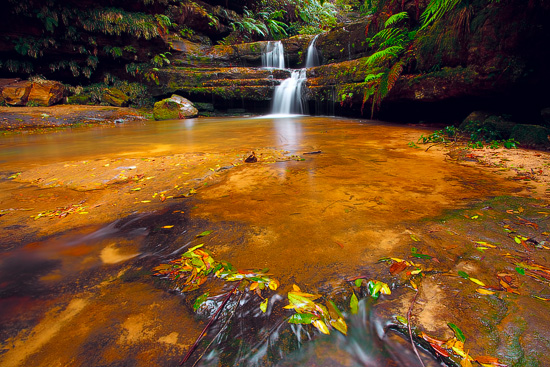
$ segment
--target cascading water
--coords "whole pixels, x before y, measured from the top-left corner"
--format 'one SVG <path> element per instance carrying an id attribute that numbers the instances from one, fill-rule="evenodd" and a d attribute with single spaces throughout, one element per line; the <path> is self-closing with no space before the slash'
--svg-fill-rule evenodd
<path id="1" fill-rule="evenodd" d="M 284 80 L 280 85 L 276 87 L 273 100 L 272 114 L 280 114 L 284 115 L 293 114 L 304 114 L 304 104 L 302 98 L 302 85 L 307 78 L 305 69 L 301 69 L 299 70 L 293 70 L 290 78 Z"/>
<path id="2" fill-rule="evenodd" d="M 320 58 L 317 50 L 315 45 L 316 41 L 319 36 L 317 34 L 309 45 L 307 50 L 306 61 L 305 67 L 308 68 L 318 66 L 320 65 Z"/>
<path id="3" fill-rule="evenodd" d="M 263 52 L 261 56 L 262 62 L 262 67 L 267 68 L 274 68 L 283 69 L 285 68 L 284 55 L 284 50 L 283 45 L 281 41 L 277 41 L 275 42 L 269 41 L 266 46 L 265 52 Z"/>

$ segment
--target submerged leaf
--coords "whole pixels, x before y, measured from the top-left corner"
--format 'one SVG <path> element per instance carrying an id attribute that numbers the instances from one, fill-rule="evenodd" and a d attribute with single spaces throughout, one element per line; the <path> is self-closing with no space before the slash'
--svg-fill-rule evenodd
<path id="1" fill-rule="evenodd" d="M 194 303 L 193 308 L 195 312 L 199 309 L 202 304 L 208 299 L 209 293 L 208 291 L 197 298 Z"/>
<path id="2" fill-rule="evenodd" d="M 449 322 L 447 325 L 452 329 L 456 336 L 457 340 L 463 343 L 465 342 L 465 337 L 463 333 L 459 327 L 454 324 Z"/>

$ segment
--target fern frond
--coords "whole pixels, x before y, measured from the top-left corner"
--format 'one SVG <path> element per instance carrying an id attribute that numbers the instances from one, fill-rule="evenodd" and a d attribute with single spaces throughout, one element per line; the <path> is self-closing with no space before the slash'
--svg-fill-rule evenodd
<path id="1" fill-rule="evenodd" d="M 446 14 L 455 8 L 463 0 L 431 0 L 425 10 L 420 17 L 422 25 L 420 29 L 424 29 L 425 28 L 434 22 L 442 18 Z"/>
<path id="2" fill-rule="evenodd" d="M 401 12 L 391 16 L 384 24 L 385 29 L 386 28 L 391 27 L 395 25 L 403 20 L 407 20 L 409 17 L 407 12 Z"/>
<path id="3" fill-rule="evenodd" d="M 384 98 L 391 90 L 395 84 L 401 74 L 403 70 L 405 65 L 404 61 L 400 61 L 398 62 L 392 66 L 388 73 L 387 84 L 387 90 L 386 94 L 381 98 Z"/>
<path id="4" fill-rule="evenodd" d="M 380 78 L 384 73 L 383 72 L 381 73 L 375 74 L 371 74 L 367 75 L 364 81 L 365 83 L 369 83 L 374 81 Z"/>
<path id="5" fill-rule="evenodd" d="M 372 67 L 378 65 L 385 61 L 392 60 L 390 59 L 397 58 L 405 50 L 403 46 L 392 46 L 385 49 L 379 51 L 375 53 L 368 57 L 366 61 L 366 67 Z"/>
<path id="6" fill-rule="evenodd" d="M 388 40 L 397 36 L 401 33 L 403 33 L 402 29 L 396 28 L 386 28 L 388 29 L 384 29 L 379 32 L 372 38 L 372 42 L 380 44 L 385 42 Z"/>

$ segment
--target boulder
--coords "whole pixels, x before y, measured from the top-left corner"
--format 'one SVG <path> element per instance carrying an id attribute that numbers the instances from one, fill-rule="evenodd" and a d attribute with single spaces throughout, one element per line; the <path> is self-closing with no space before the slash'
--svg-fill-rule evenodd
<path id="1" fill-rule="evenodd" d="M 61 82 L 55 81 L 45 80 L 43 81 L 33 82 L 32 87 L 28 96 L 27 104 L 35 105 L 40 106 L 50 106 L 61 101 L 63 97 L 65 92 L 65 88 Z"/>
<path id="2" fill-rule="evenodd" d="M 115 88 L 108 88 L 103 90 L 103 93 L 101 98 L 102 102 L 106 102 L 110 105 L 118 107 L 127 107 L 130 101 L 130 97 L 123 92 L 119 89 Z"/>
<path id="3" fill-rule="evenodd" d="M 155 103 L 154 107 L 153 116 L 155 120 L 164 120 L 177 119 L 192 118 L 198 116 L 198 110 L 194 106 L 192 102 L 183 97 L 174 94 L 169 98 L 167 98 Z"/>
<path id="4" fill-rule="evenodd" d="M 21 81 L 19 82 L 13 83 L 6 86 L 2 89 L 2 96 L 7 104 L 11 105 L 20 106 L 24 106 L 27 102 L 32 86 L 32 83 L 29 81 Z"/>
<path id="5" fill-rule="evenodd" d="M 546 147 L 550 146 L 550 131 L 549 129 L 539 125 L 531 125 L 517 124 L 512 130 L 510 138 L 516 140 L 521 146 L 526 147 Z"/>
<path id="6" fill-rule="evenodd" d="M 503 116 L 497 115 L 492 115 L 486 111 L 474 111 L 463 120 L 459 127 L 460 130 L 471 133 L 477 139 L 484 139 L 489 141 L 506 139 L 510 138 L 511 133 L 516 124 L 515 122 L 510 121 Z"/>

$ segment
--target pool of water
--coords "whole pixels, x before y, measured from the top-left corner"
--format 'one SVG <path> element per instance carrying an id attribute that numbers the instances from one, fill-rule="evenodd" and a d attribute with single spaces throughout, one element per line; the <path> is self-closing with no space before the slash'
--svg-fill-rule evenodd
<path id="1" fill-rule="evenodd" d="M 0 201 L 4 206 L 17 193 L 26 195 L 38 189 L 29 182 L 16 187 L 6 178 L 9 174 L 58 163 L 107 159 L 140 159 L 182 155 L 217 155 L 222 165 L 230 164 L 214 184 L 203 187 L 194 197 L 180 204 L 168 201 L 150 210 L 138 205 L 120 213 L 118 220 L 85 226 L 66 217 L 62 231 L 42 238 L 22 221 L 19 231 L 28 231 L 16 247 L 4 242 L 0 256 L 0 304 L 4 353 L 0 354 L 4 366 L 18 366 L 31 359 L 42 365 L 171 365 L 177 363 L 205 323 L 190 310 L 193 299 L 166 290 L 170 287 L 151 276 L 153 266 L 173 259 L 187 248 L 202 242 L 219 259 L 225 259 L 241 269 L 268 269 L 281 283 L 277 305 L 284 306 L 284 295 L 295 283 L 307 292 L 341 295 L 342 305 L 349 301 L 349 279 L 361 275 L 368 277 L 382 276 L 382 270 L 374 264 L 383 256 L 401 256 L 409 252 L 416 224 L 452 209 L 465 208 L 477 201 L 514 192 L 517 188 L 501 178 L 446 159 L 440 152 L 412 148 L 407 145 L 430 130 L 371 121 L 318 117 L 295 116 L 275 118 L 212 118 L 159 122 L 149 121 L 39 135 L 15 135 L 4 138 L 0 147 L 0 171 L 5 173 Z M 248 340 L 246 347 L 232 341 L 217 344 L 201 363 L 205 365 L 228 365 L 255 360 L 262 364 L 311 363 L 325 347 L 322 341 L 285 358 L 301 345 L 298 335 L 310 340 L 316 331 L 293 329 L 283 322 L 288 315 L 280 311 L 266 318 L 243 307 L 234 327 L 229 336 Z M 330 355 L 344 355 L 338 365 L 401 366 L 400 358 L 412 360 L 406 342 L 389 341 L 370 332 L 356 335 L 352 345 L 334 340 L 327 342 L 338 349 Z M 357 357 L 363 339 L 372 339 L 367 345 L 385 345 L 386 352 Z M 234 158 L 256 153 L 260 161 L 248 164 Z M 56 187 L 56 195 L 75 195 L 73 188 Z M 366 317 L 356 325 L 374 325 L 383 321 Z M 205 286 L 214 294 L 222 292 L 222 285 Z M 43 219 L 44 226 L 57 225 L 61 219 Z M 264 334 L 271 335 L 255 346 L 252 341 Z M 213 234 L 199 239 L 195 235 L 209 229 Z M 395 345 L 402 345 L 402 355 L 395 355 Z M 170 232 L 161 231 L 164 224 L 171 223 Z M 335 361 L 325 360 L 318 365 L 334 365 Z M 372 357 L 372 365 L 360 359 Z M 38 188 L 46 195 L 48 188 Z"/>

